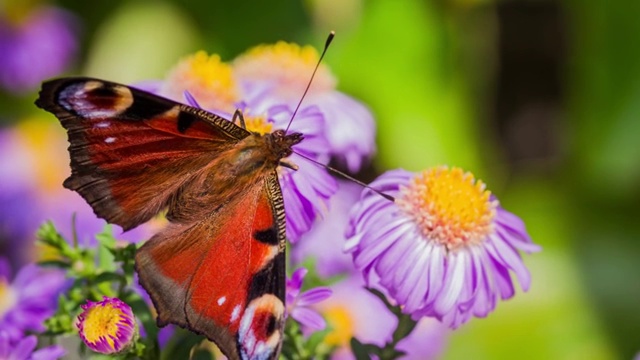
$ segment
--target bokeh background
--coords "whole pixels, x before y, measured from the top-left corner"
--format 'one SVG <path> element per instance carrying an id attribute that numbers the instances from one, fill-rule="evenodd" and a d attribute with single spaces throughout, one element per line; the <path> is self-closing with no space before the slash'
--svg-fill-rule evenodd
<path id="1" fill-rule="evenodd" d="M 367 181 L 384 170 L 400 167 L 415 171 L 442 164 L 461 166 L 485 181 L 506 208 L 523 217 L 534 240 L 544 247 L 541 253 L 525 257 L 534 281 L 530 291 L 502 304 L 486 319 L 476 319 L 450 334 L 443 359 L 630 359 L 640 350 L 640 47 L 640 2 L 599 0 L 583 1 L 400 0 L 156 1 L 46 1 L 1 0 L 0 5 L 0 217 L 0 252 L 17 266 L 33 259 L 38 251 L 32 245 L 39 222 L 51 218 L 69 235 L 74 212 L 81 240 L 103 227 L 78 196 L 64 190 L 60 184 L 69 172 L 66 137 L 56 120 L 33 105 L 41 79 L 63 75 L 88 75 L 126 83 L 161 78 L 179 58 L 202 48 L 230 59 L 251 46 L 283 40 L 321 47 L 329 30 L 338 34 L 325 60 L 339 79 L 339 89 L 367 103 L 378 123 L 378 152 L 370 166 L 357 176 Z M 15 41 L 7 28 L 38 28 L 26 20 L 42 5 L 63 8 L 72 38 L 45 29 Z M 124 235 L 133 240 L 144 238 L 146 229 Z"/>

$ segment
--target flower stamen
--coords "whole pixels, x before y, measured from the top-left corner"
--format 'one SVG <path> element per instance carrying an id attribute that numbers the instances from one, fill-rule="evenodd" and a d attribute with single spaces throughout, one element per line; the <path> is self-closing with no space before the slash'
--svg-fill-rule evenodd
<path id="1" fill-rule="evenodd" d="M 491 193 L 482 181 L 475 179 L 473 175 L 458 168 L 437 167 L 425 171 L 412 179 L 409 185 L 401 188 L 401 195 L 396 201 L 399 207 L 411 217 L 419 226 L 425 238 L 446 246 L 450 250 L 454 250 L 464 246 L 476 245 L 482 242 L 493 230 L 493 221 L 498 201 L 492 200 Z"/>

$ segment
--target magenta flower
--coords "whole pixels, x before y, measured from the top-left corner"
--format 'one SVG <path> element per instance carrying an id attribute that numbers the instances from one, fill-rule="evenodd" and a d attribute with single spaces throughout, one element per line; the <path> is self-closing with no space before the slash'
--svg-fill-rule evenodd
<path id="1" fill-rule="evenodd" d="M 298 268 L 292 275 L 290 279 L 287 279 L 286 290 L 286 294 L 287 314 L 304 326 L 311 330 L 323 330 L 327 324 L 321 315 L 309 306 L 320 302 L 330 297 L 333 291 L 326 287 L 318 287 L 302 292 L 300 292 L 304 278 L 308 271 L 304 268 Z"/>
<path id="2" fill-rule="evenodd" d="M 87 304 L 80 306 L 84 311 L 79 315 L 77 324 L 79 331 L 79 335 L 85 344 L 94 351 L 105 354 L 115 354 L 122 353 L 132 346 L 138 334 L 138 327 L 134 316 L 130 306 L 116 298 L 111 298 L 104 296 L 103 300 L 98 302 L 87 301 Z"/>
<path id="3" fill-rule="evenodd" d="M 45 79 L 58 75 L 66 69 L 74 58 L 77 51 L 76 26 L 76 19 L 70 14 L 60 9 L 49 7 L 42 7 L 24 10 L 25 4 L 17 4 L 13 6 L 7 6 L 6 12 L 0 13 L 0 78 L 0 87 L 13 92 L 24 92 L 32 90 L 40 84 Z"/>
<path id="4" fill-rule="evenodd" d="M 66 351 L 59 345 L 53 345 L 36 350 L 37 344 L 37 337 L 32 335 L 22 338 L 16 341 L 12 341 L 8 333 L 3 330 L 0 330 L 0 359 L 13 360 L 55 360 L 60 358 L 65 355 Z"/>
<path id="5" fill-rule="evenodd" d="M 8 261 L 0 256 L 0 327 L 12 341 L 17 341 L 26 331 L 41 332 L 45 330 L 43 322 L 55 312 L 58 294 L 62 291 L 65 281 L 62 271 L 43 269 L 34 264 L 28 265 L 19 270 L 13 281 L 9 282 L 11 278 L 11 273 Z"/>
<path id="6" fill-rule="evenodd" d="M 438 167 L 416 174 L 402 170 L 388 171 L 370 185 L 396 198 L 394 203 L 367 189 L 363 193 L 360 201 L 352 211 L 345 250 L 352 254 L 355 267 L 362 271 L 368 282 L 374 274 L 379 278 L 379 283 L 398 304 L 415 319 L 425 316 L 435 317 L 454 329 L 469 320 L 471 316 L 484 317 L 494 310 L 498 300 L 511 298 L 515 292 L 509 271 L 514 272 L 524 291 L 530 287 L 530 276 L 517 250 L 531 253 L 541 249 L 530 240 L 522 220 L 503 209 L 481 181 L 475 181 L 473 175 L 456 168 Z"/>

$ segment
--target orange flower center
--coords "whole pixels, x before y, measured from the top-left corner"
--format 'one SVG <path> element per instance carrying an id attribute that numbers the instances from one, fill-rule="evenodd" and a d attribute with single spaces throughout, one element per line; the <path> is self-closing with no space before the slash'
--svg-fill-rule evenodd
<path id="1" fill-rule="evenodd" d="M 450 250 L 454 250 L 464 246 L 479 244 L 493 231 L 493 222 L 497 200 L 491 200 L 491 194 L 481 180 L 476 181 L 473 175 L 458 168 L 437 167 L 427 170 L 413 178 L 409 185 L 401 188 L 401 194 L 396 201 L 399 207 L 412 218 L 419 226 L 424 236 L 431 241 L 444 245 Z"/>
<path id="2" fill-rule="evenodd" d="M 125 321 L 125 319 L 128 315 L 124 313 L 119 309 L 111 304 L 107 303 L 103 305 L 98 305 L 91 308 L 86 312 L 83 325 L 84 327 L 84 335 L 87 341 L 94 343 L 98 342 L 101 338 L 105 338 L 111 348 L 115 349 L 115 344 L 113 339 L 117 336 L 120 327 L 131 327 Z"/>

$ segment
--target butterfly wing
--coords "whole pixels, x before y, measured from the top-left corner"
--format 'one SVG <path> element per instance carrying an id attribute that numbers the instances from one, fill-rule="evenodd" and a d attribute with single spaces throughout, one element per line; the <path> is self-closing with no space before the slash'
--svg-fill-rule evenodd
<path id="1" fill-rule="evenodd" d="M 90 78 L 64 78 L 45 82 L 36 105 L 56 115 L 68 132 L 72 174 L 63 184 L 67 188 L 78 192 L 91 206 L 98 216 L 127 230 L 144 222 L 168 206 L 170 210 L 177 201 L 176 197 L 184 188 L 189 187 L 196 177 L 240 140 L 251 134 L 247 131 L 220 117 L 128 86 Z"/>
<path id="2" fill-rule="evenodd" d="M 238 194 L 201 221 L 189 224 L 173 223 L 142 246 L 136 256 L 136 264 L 141 283 L 149 292 L 158 312 L 158 323 L 162 326 L 168 323 L 174 323 L 202 334 L 215 342 L 226 356 L 232 359 L 276 359 L 279 353 L 284 330 L 285 294 L 285 220 L 283 200 L 276 173 L 274 171 Z"/>

